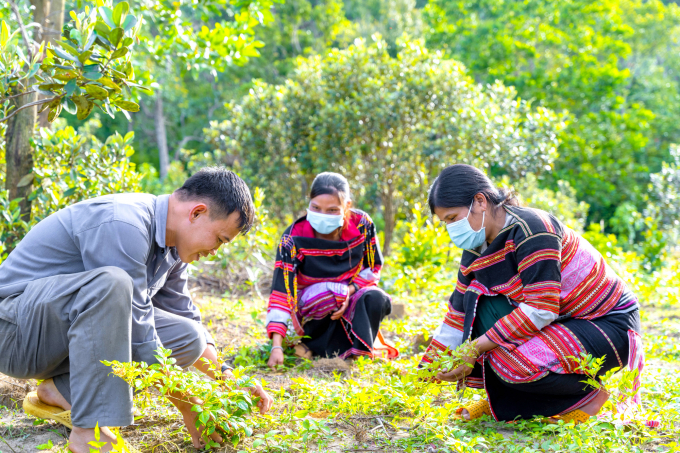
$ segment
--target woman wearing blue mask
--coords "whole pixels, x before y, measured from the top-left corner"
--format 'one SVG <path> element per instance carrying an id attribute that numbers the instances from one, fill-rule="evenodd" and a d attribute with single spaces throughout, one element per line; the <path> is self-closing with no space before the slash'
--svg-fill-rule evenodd
<path id="1" fill-rule="evenodd" d="M 430 189 L 428 200 L 431 211 L 444 223 L 453 243 L 463 251 L 456 287 L 449 301 L 449 311 L 422 360 L 421 366 L 432 370 L 440 356 L 459 348 L 465 362 L 451 370 L 441 368 L 435 378 L 486 390 L 488 399 L 457 410 L 458 417 L 467 420 L 487 414 L 498 420 L 511 420 L 536 416 L 559 417 L 567 421 L 581 422 L 598 413 L 609 397 L 605 392 L 586 385 L 577 358 L 585 354 L 605 359 L 599 375 L 617 367 L 639 370 L 634 384 L 637 389 L 643 364 L 638 302 L 635 296 L 605 262 L 602 256 L 583 238 L 546 212 L 519 206 L 516 198 L 510 192 L 495 188 L 487 176 L 476 168 L 466 165 L 454 165 L 443 170 Z M 637 395 L 620 403 L 620 411 L 640 401 Z"/>
<path id="2" fill-rule="evenodd" d="M 379 331 L 381 320 L 392 311 L 389 296 L 378 287 L 382 259 L 374 224 L 367 214 L 352 207 L 348 182 L 341 174 L 325 172 L 318 175 L 312 185 L 307 215 L 297 220 L 286 229 L 279 244 L 266 322 L 268 335 L 273 340 L 268 366 L 273 367 L 283 364 L 283 340 L 288 334 L 297 345 L 296 352 L 303 357 L 317 356 L 346 358 L 361 355 L 391 358 L 399 355 L 395 348 L 387 345 Z"/>

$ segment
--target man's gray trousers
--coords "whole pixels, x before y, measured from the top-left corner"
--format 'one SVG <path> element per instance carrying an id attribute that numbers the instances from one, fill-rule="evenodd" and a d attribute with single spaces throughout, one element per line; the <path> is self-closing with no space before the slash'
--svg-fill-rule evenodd
<path id="1" fill-rule="evenodd" d="M 71 405 L 73 426 L 93 429 L 97 423 L 101 426 L 126 426 L 133 422 L 131 389 L 123 380 L 110 374 L 112 370 L 101 363 L 101 360 L 127 362 L 131 361 L 131 328 L 132 280 L 127 273 L 116 267 L 103 267 L 79 273 L 49 277 L 30 282 L 23 293 L 0 300 L 0 372 L 19 379 L 53 379 L 58 389 Z M 154 319 L 158 336 L 165 348 L 172 350 L 178 365 L 185 368 L 191 365 L 201 356 L 207 345 L 200 323 L 155 308 Z"/>

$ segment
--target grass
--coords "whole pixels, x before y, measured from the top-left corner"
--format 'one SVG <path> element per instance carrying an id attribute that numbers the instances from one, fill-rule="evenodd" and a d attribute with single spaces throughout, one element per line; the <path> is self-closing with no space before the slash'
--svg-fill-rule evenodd
<path id="1" fill-rule="evenodd" d="M 285 370 L 271 371 L 266 366 L 268 347 L 264 331 L 265 301 L 258 297 L 236 299 L 197 294 L 206 324 L 220 346 L 225 359 L 233 364 L 244 367 L 264 381 L 277 402 L 269 415 L 252 417 L 254 433 L 234 448 L 226 445 L 218 451 L 323 452 L 464 452 L 483 451 L 506 452 L 608 452 L 679 451 L 680 423 L 680 307 L 645 307 L 642 316 L 647 362 L 643 379 L 643 412 L 661 423 L 657 430 L 638 425 L 621 426 L 607 420 L 594 420 L 581 426 L 549 425 L 531 421 L 509 424 L 496 422 L 486 417 L 472 422 L 454 422 L 451 417 L 459 405 L 482 397 L 482 392 L 468 389 L 464 394 L 457 394 L 453 385 L 422 384 L 403 372 L 414 366 L 427 343 L 427 335 L 440 323 L 445 307 L 440 298 L 423 296 L 394 302 L 406 302 L 406 317 L 383 322 L 383 334 L 397 345 L 403 356 L 391 362 L 372 361 L 362 358 L 350 363 L 338 359 L 304 360 L 288 356 Z M 136 420 L 136 425 L 124 428 L 122 435 L 143 452 L 194 451 L 177 413 L 170 407 L 160 404 Z M 0 434 L 8 441 L 23 441 L 58 426 L 25 420 L 22 411 L 0 410 Z M 54 441 L 54 447 L 42 451 L 64 451 L 64 436 Z M 50 444 L 44 439 L 29 450 Z M 0 451 L 9 451 L 4 443 L 0 440 Z"/>

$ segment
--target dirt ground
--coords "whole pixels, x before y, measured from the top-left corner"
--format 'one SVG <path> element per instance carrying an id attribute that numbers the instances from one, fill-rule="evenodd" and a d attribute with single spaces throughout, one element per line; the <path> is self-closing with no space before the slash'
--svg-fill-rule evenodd
<path id="1" fill-rule="evenodd" d="M 0 374 L 0 453 L 9 453 L 45 451 L 64 452 L 69 434 L 69 429 L 56 423 L 36 419 L 26 416 L 20 406 L 26 393 L 35 389 L 35 381 L 22 381 Z M 226 302 L 220 297 L 195 294 L 195 301 L 201 307 L 205 323 L 226 357 L 233 357 L 239 347 L 264 342 L 264 302 L 241 304 Z M 160 407 L 152 413 L 146 413 L 137 420 L 136 424 L 122 429 L 123 436 L 143 453 L 195 452 L 189 441 L 178 414 L 165 407 Z M 347 434 L 344 439 L 323 451 L 380 451 L 384 451 L 371 444 L 369 433 L 377 429 L 389 429 L 392 438 L 407 435 L 396 427 L 386 427 L 375 417 L 350 417 L 331 425 Z M 273 372 L 263 369 L 256 373 L 258 377 L 265 378 L 271 388 L 288 387 L 296 376 L 302 374 L 322 379 L 333 379 L 334 374 L 340 373 L 346 376 L 353 376 L 354 372 L 351 362 L 338 359 L 321 359 L 313 361 L 311 369 L 294 372 Z M 643 330 L 649 335 L 662 335 L 667 332 L 660 331 L 658 321 L 662 318 L 680 318 L 680 313 L 671 313 L 649 309 L 643 321 Z M 411 339 L 415 350 L 424 340 L 418 337 Z M 659 365 L 652 359 L 647 364 L 650 369 Z M 219 451 L 228 452 L 236 451 L 225 446 Z M 324 414 L 309 414 L 314 417 L 324 418 Z"/>

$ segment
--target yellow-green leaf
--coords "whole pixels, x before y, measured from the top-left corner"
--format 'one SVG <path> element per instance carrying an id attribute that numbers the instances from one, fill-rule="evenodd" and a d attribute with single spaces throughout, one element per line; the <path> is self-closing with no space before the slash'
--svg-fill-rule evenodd
<path id="1" fill-rule="evenodd" d="M 121 100 L 117 100 L 113 102 L 116 106 L 124 110 L 131 112 L 138 112 L 139 110 L 139 105 L 136 103 L 131 101 Z"/>
<path id="2" fill-rule="evenodd" d="M 109 94 L 107 90 L 99 86 L 91 84 L 89 84 L 84 87 L 85 91 L 95 99 L 102 100 L 108 98 Z"/>

